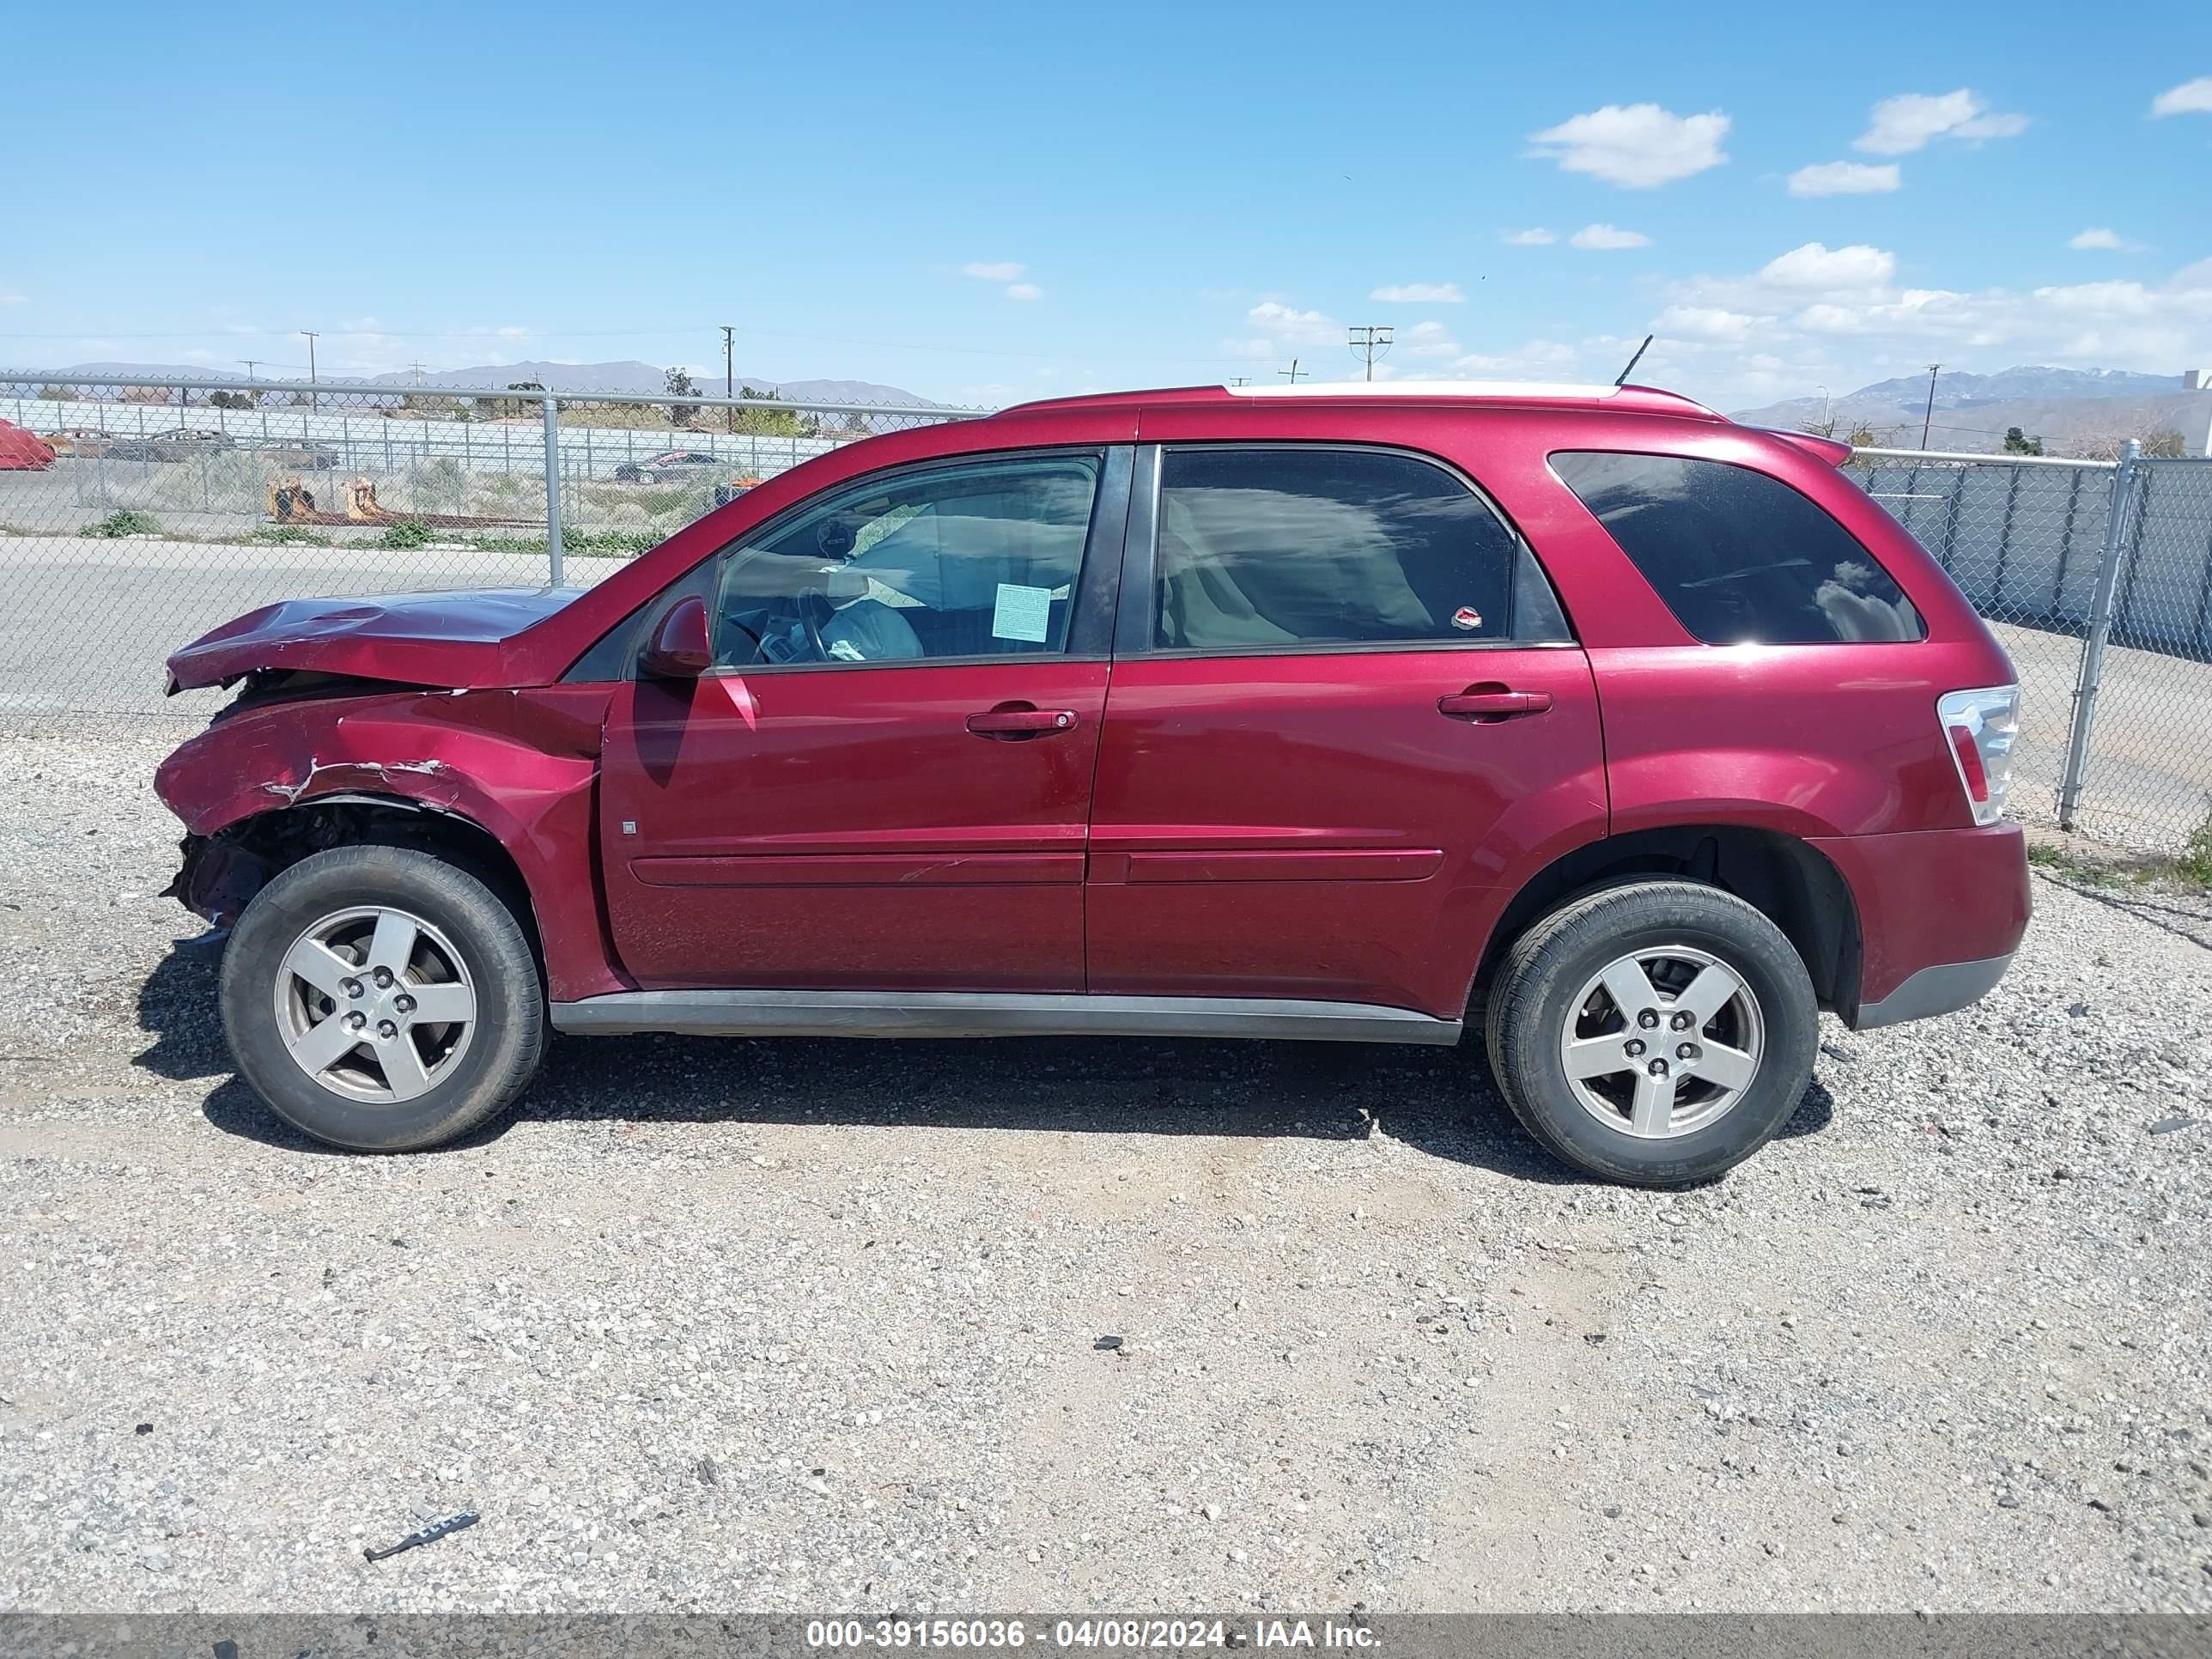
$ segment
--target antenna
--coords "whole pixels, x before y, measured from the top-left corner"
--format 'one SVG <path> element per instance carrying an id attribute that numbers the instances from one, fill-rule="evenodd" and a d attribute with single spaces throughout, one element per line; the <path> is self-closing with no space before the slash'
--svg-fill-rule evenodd
<path id="1" fill-rule="evenodd" d="M 1617 386 L 1626 385 L 1629 376 L 1656 337 L 1648 333 L 1613 384 Z"/>

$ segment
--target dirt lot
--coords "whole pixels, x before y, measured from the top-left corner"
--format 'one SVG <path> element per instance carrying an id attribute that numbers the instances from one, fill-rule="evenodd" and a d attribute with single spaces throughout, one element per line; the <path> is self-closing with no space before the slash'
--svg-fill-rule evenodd
<path id="1" fill-rule="evenodd" d="M 171 723 L 15 719 L 0 728 L 0 1217 L 9 1287 L 0 1337 L 0 1607 L 55 1609 L 1339 1607 L 2212 1609 L 2212 915 L 2199 900 L 2106 897 L 2045 882 L 2025 956 L 1987 1004 L 1940 1023 L 1860 1037 L 1830 1025 L 1815 1085 L 1786 1136 L 1720 1186 L 1669 1197 L 1584 1186 L 1534 1153 L 1501 1110 L 1474 1052 L 1055 1041 L 985 1045 L 566 1041 L 511 1121 L 458 1151 L 386 1160 L 328 1155 L 283 1132 L 228 1078 L 214 1022 L 212 959 L 170 945 L 190 922 L 164 899 L 175 831 L 146 787 Z M 483 1522 L 433 1547 L 370 1566 L 361 1551 L 463 1508 Z"/>

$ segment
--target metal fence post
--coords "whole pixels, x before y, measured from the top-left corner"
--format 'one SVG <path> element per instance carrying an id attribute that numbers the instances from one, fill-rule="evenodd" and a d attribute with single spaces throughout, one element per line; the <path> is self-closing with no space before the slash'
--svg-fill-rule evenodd
<path id="1" fill-rule="evenodd" d="M 556 398 L 549 392 L 543 398 L 544 464 L 547 508 L 547 533 L 550 584 L 555 586 L 562 586 L 563 576 L 563 541 L 561 520 L 561 483 Z"/>
<path id="2" fill-rule="evenodd" d="M 2125 443 L 2114 478 L 2105 539 L 2075 696 L 2068 751 L 2059 791 L 2058 817 L 2061 829 L 2073 830 L 2077 818 L 2105 653 L 2111 629 L 2120 566 L 2128 542 L 2128 525 L 2135 503 L 2141 445 L 2132 438 Z"/>

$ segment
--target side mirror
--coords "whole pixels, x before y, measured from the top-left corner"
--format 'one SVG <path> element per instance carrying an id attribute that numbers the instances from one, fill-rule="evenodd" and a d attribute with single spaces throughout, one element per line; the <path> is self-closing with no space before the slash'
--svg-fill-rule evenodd
<path id="1" fill-rule="evenodd" d="M 640 659 L 640 672 L 651 678 L 674 680 L 696 679 L 712 665 L 712 650 L 707 611 L 702 600 L 694 596 L 683 599 L 661 617 Z"/>

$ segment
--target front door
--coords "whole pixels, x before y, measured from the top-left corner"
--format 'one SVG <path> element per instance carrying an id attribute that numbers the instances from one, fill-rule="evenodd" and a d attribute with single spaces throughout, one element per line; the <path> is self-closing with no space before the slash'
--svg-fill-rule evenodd
<path id="1" fill-rule="evenodd" d="M 1083 989 L 1083 887 L 1088 811 L 1108 678 L 1102 611 L 1113 588 L 1083 578 L 1118 557 L 1127 451 L 1046 451 L 892 469 L 775 521 L 722 556 L 711 575 L 716 667 L 696 683 L 632 678 L 617 692 L 605 734 L 599 820 L 611 927 L 622 964 L 644 988 L 952 989 L 1064 993 Z"/>
<path id="2" fill-rule="evenodd" d="M 1093 992 L 1303 998 L 1386 1005 L 1458 1018 L 1480 941 L 1508 896 L 1504 875 L 1542 847 L 1604 822 L 1607 799 L 1592 674 L 1534 559 L 1488 506 L 1452 472 L 1409 453 L 1316 446 L 1171 447 L 1144 459 L 1135 498 L 1152 501 L 1143 472 L 1158 467 L 1156 526 L 1135 520 L 1093 811 L 1087 963 Z"/>

